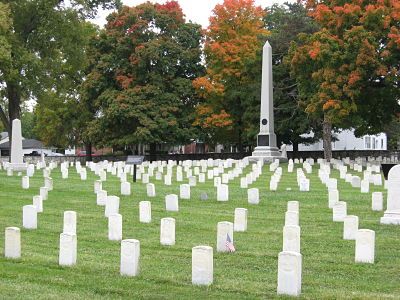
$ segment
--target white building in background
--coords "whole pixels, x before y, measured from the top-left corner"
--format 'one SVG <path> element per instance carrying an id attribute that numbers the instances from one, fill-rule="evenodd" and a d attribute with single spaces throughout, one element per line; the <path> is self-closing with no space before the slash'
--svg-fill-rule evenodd
<path id="1" fill-rule="evenodd" d="M 45 147 L 42 142 L 34 139 L 26 139 L 22 137 L 22 141 L 23 155 L 29 155 L 38 156 L 43 153 L 47 156 L 59 156 L 59 154 L 55 152 L 56 148 L 52 147 Z M 9 138 L 7 132 L 0 132 L 0 156 L 9 156 L 10 148 Z"/>
<path id="2" fill-rule="evenodd" d="M 337 140 L 334 142 L 332 142 L 332 151 L 339 150 L 387 150 L 387 137 L 385 133 L 381 133 L 376 135 L 367 135 L 357 138 L 354 134 L 354 130 L 343 130 L 338 133 L 333 133 L 333 135 Z M 323 144 L 322 140 L 321 140 L 313 144 L 308 145 L 300 144 L 299 147 L 299 151 L 323 151 Z M 293 151 L 292 145 L 288 145 L 287 148 L 288 151 Z M 314 135 L 309 133 L 308 135 L 304 135 L 305 137 Z"/>

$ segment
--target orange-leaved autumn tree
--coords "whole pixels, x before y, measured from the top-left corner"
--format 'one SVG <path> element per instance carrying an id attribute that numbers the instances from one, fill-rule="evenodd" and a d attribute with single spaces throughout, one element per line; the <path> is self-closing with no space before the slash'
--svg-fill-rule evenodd
<path id="1" fill-rule="evenodd" d="M 199 95 L 205 99 L 204 103 L 198 107 L 196 124 L 205 130 L 210 128 L 214 131 L 221 129 L 229 129 L 231 133 L 231 142 L 237 145 L 238 149 L 242 150 L 243 140 L 247 126 L 243 118 L 248 108 L 259 104 L 259 99 L 246 97 L 247 93 L 253 86 L 254 75 L 249 67 L 260 53 L 267 34 L 263 22 L 264 12 L 261 7 L 255 5 L 254 0 L 225 0 L 222 4 L 217 4 L 210 19 L 210 24 L 206 31 L 205 54 L 207 72 L 206 76 L 196 79 L 193 84 Z"/>
<path id="2" fill-rule="evenodd" d="M 368 133 L 372 134 L 383 130 L 384 126 L 392 120 L 399 108 L 398 102 L 400 97 L 399 87 L 400 35 L 400 0 L 355 0 L 351 1 L 327 0 L 323 1 L 305 0 L 309 13 L 321 26 L 321 30 L 311 35 L 303 35 L 298 44 L 293 44 L 288 59 L 292 67 L 292 71 L 298 82 L 301 100 L 306 103 L 306 112 L 315 119 L 320 119 L 323 125 L 323 135 L 325 158 L 331 159 L 331 133 L 332 127 L 345 128 L 354 127 L 358 135 Z"/>

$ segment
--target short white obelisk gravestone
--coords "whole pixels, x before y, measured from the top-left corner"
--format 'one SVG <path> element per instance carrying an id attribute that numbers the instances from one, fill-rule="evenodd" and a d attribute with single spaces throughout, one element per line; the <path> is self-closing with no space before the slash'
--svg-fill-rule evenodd
<path id="1" fill-rule="evenodd" d="M 22 142 L 21 121 L 18 119 L 14 119 L 12 122 L 12 129 L 11 150 L 11 161 L 9 165 L 9 168 L 15 171 L 25 171 L 27 168 L 27 164 L 23 162 L 23 151 Z"/>

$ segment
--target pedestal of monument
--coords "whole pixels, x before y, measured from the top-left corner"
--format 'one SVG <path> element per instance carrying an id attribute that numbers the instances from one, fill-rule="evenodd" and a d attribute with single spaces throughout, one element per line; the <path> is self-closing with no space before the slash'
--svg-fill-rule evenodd
<path id="1" fill-rule="evenodd" d="M 253 150 L 252 156 L 249 157 L 249 161 L 253 161 L 255 162 L 261 160 L 265 162 L 274 162 L 277 158 L 281 162 L 287 162 L 288 160 L 286 156 L 282 156 L 281 151 L 275 146 L 268 146 L 271 145 L 276 145 L 276 138 L 275 134 L 265 134 L 259 133 L 257 141 L 258 146 Z"/>
<path id="2" fill-rule="evenodd" d="M 281 162 L 286 162 L 289 160 L 285 157 L 283 157 L 281 153 L 277 147 L 259 146 L 257 146 L 254 150 L 251 157 L 250 155 L 249 157 L 249 161 L 257 161 L 262 160 L 265 162 L 273 162 L 277 159 Z"/>
<path id="3" fill-rule="evenodd" d="M 398 211 L 387 211 L 385 212 L 383 217 L 380 218 L 380 223 L 383 224 L 400 225 L 400 210 Z"/>

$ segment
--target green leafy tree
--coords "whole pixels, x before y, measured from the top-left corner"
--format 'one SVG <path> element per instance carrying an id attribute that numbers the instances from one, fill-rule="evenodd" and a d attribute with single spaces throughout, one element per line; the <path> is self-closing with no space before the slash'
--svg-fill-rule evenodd
<path id="1" fill-rule="evenodd" d="M 23 0 L 19 1 L 0 1 L 0 118 L 7 131 L 11 134 L 11 123 L 13 119 L 20 118 L 21 106 L 26 100 L 34 98 L 40 102 L 42 98 L 46 98 L 59 89 L 66 90 L 66 86 L 73 86 L 82 78 L 81 69 L 85 54 L 83 46 L 86 42 L 88 26 L 86 25 L 85 18 L 95 16 L 98 5 L 107 8 L 115 7 L 118 3 L 117 1 L 103 0 L 86 0 L 58 1 L 38 0 L 34 1 Z"/>
<path id="2" fill-rule="evenodd" d="M 35 133 L 34 134 L 34 129 L 36 121 L 36 118 L 34 113 L 30 111 L 25 109 L 25 111 L 23 108 L 21 115 L 21 124 L 22 136 L 27 139 L 36 139 L 37 137 Z"/>
<path id="3" fill-rule="evenodd" d="M 193 80 L 202 74 L 200 42 L 202 38 L 200 25 L 185 22 L 181 8 L 175 0 L 161 4 L 144 3 L 135 7 L 124 6 L 121 10 L 108 16 L 106 28 L 94 42 L 92 59 L 93 67 L 84 85 L 85 89 L 84 95 L 85 101 L 94 103 L 96 118 L 90 123 L 88 135 L 100 145 L 127 147 L 140 144 L 149 144 L 151 152 L 154 153 L 156 144 L 164 143 L 171 144 L 186 143 L 194 134 L 192 123 L 194 106 L 198 103 L 192 84 Z"/>
<path id="4" fill-rule="evenodd" d="M 400 115 L 398 115 L 394 120 L 385 127 L 385 132 L 387 135 L 388 141 L 388 145 L 387 145 L 389 150 L 400 150 Z"/>

